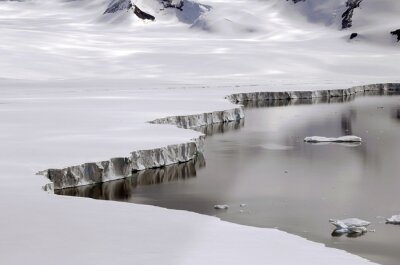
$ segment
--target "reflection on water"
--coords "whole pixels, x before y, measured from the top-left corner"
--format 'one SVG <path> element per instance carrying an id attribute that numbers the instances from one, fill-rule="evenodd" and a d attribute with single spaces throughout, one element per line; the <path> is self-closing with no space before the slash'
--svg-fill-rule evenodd
<path id="1" fill-rule="evenodd" d="M 255 101 L 246 101 L 241 104 L 247 109 L 256 108 L 275 107 L 279 107 L 299 105 L 327 104 L 333 104 L 350 102 L 361 96 L 395 96 L 399 94 L 399 92 L 383 91 L 367 91 L 361 94 L 352 95 L 341 97 L 324 97 L 304 99 L 289 99 L 277 100 Z"/>
<path id="2" fill-rule="evenodd" d="M 281 107 L 299 105 L 325 104 L 342 103 L 349 102 L 355 99 L 357 97 L 354 95 L 349 95 L 351 96 L 343 97 L 320 98 L 302 99 L 291 99 L 277 100 L 255 101 L 247 101 L 242 103 L 246 109 L 253 108 L 277 107 Z"/>
<path id="3" fill-rule="evenodd" d="M 336 230 L 334 230 L 331 234 L 332 237 L 340 237 L 345 235 L 346 237 L 351 238 L 356 238 L 366 235 L 366 233 L 345 233 L 339 232 Z"/>
<path id="4" fill-rule="evenodd" d="M 197 170 L 205 166 L 204 156 L 200 153 L 195 159 L 185 163 L 175 164 L 159 168 L 140 171 L 132 174 L 132 176 L 124 179 L 80 187 L 60 190 L 56 190 L 55 193 L 59 195 L 73 196 L 86 197 L 105 200 L 127 201 L 134 195 L 136 187 L 146 185 L 163 184 L 175 181 L 183 180 L 196 177 Z"/>
<path id="5" fill-rule="evenodd" d="M 400 107 L 396 107 L 398 108 L 393 108 L 392 113 L 392 117 L 395 119 L 400 121 Z"/>
<path id="6" fill-rule="evenodd" d="M 383 216 L 389 217 L 394 214 L 400 214 L 400 162 L 400 125 L 399 120 L 400 96 L 372 96 L 347 99 L 332 99 L 326 104 L 312 104 L 308 101 L 274 101 L 247 105 L 245 124 L 241 123 L 203 128 L 203 132 L 207 133 L 205 152 L 207 166 L 201 167 L 205 162 L 192 162 L 191 169 L 182 169 L 185 164 L 178 165 L 181 173 L 167 174 L 165 169 L 138 172 L 133 178 L 87 187 L 60 191 L 60 194 L 126 201 L 192 211 L 204 214 L 215 215 L 230 222 L 262 227 L 274 227 L 336 248 L 343 249 L 385 265 L 400 265 L 400 253 L 398 249 L 400 226 L 386 225 Z M 343 218 L 357 217 L 372 222 L 370 229 L 376 229 L 375 233 L 369 232 L 357 238 L 332 234 L 334 227 L 327 221 L 332 218 Z M 318 136 L 336 137 L 351 134 L 363 137 L 362 145 L 327 144 L 323 145 L 306 144 L 302 140 L 307 136 Z M 213 209 L 215 204 L 226 204 L 230 206 L 226 212 Z M 347 101 L 340 104 L 337 100 Z M 247 203 L 246 207 L 239 206 Z"/>
<path id="7" fill-rule="evenodd" d="M 233 131 L 238 130 L 244 126 L 244 119 L 234 122 L 213 124 L 206 126 L 195 128 L 195 130 L 201 132 L 207 136 L 211 136 L 215 134 L 221 134 L 226 133 L 230 131 Z"/>

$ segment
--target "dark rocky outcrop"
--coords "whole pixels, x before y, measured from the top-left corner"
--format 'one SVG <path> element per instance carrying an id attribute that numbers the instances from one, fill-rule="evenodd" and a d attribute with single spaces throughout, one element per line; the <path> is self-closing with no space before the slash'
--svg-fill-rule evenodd
<path id="1" fill-rule="evenodd" d="M 344 29 L 352 27 L 354 11 L 355 9 L 360 7 L 360 5 L 363 0 L 347 0 L 345 3 L 345 10 L 342 15 L 341 25 L 342 29 Z M 305 2 L 308 0 L 287 0 L 285 1 L 290 1 L 296 4 L 300 2 Z"/>
<path id="2" fill-rule="evenodd" d="M 145 12 L 140 9 L 135 5 L 133 8 L 133 11 L 136 16 L 143 20 L 149 20 L 154 21 L 155 19 L 155 17 Z"/>
<path id="3" fill-rule="evenodd" d="M 295 3 L 296 5 L 296 3 L 301 2 L 305 2 L 305 0 L 292 0 L 294 4 Z M 288 1 L 290 0 L 286 0 Z"/>
<path id="4" fill-rule="evenodd" d="M 357 37 L 358 35 L 358 33 L 352 33 L 350 36 L 350 40 L 351 40 Z"/>
<path id="5" fill-rule="evenodd" d="M 104 13 L 105 14 L 115 13 L 120 11 L 124 11 L 124 10 L 128 11 L 132 10 L 134 14 L 138 17 L 143 20 L 150 20 L 154 21 L 155 17 L 143 11 L 137 6 L 132 4 L 131 0 L 115 0 L 111 1 Z"/>
<path id="6" fill-rule="evenodd" d="M 292 0 L 292 2 L 296 4 L 296 3 L 300 2 L 304 2 L 307 0 Z M 290 0 L 285 0 L 288 1 Z"/>
<path id="7" fill-rule="evenodd" d="M 397 40 L 399 43 L 400 39 L 400 29 L 398 29 L 396 30 L 391 32 L 391 34 L 397 36 Z"/>
<path id="8" fill-rule="evenodd" d="M 177 3 L 173 3 L 173 1 L 171 0 L 160 0 L 161 4 L 165 7 L 163 8 L 175 8 L 181 11 L 183 11 L 184 1 L 182 0 Z"/>
<path id="9" fill-rule="evenodd" d="M 347 0 L 346 5 L 347 9 L 346 10 L 342 15 L 342 29 L 344 29 L 352 27 L 354 11 L 356 8 L 360 7 L 360 5 L 363 0 Z"/>
<path id="10" fill-rule="evenodd" d="M 133 6 L 130 0 L 115 0 L 111 1 L 104 13 L 104 14 L 113 13 L 124 10 L 128 10 L 132 9 Z"/>

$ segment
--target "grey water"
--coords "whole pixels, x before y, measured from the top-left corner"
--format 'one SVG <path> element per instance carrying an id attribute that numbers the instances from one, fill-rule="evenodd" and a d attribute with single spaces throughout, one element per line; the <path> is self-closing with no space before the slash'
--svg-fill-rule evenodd
<path id="1" fill-rule="evenodd" d="M 280 101 L 245 106 L 245 121 L 203 128 L 207 134 L 204 155 L 187 163 L 138 172 L 130 178 L 96 185 L 57 191 L 59 195 L 81 196 L 99 199 L 123 201 L 191 211 L 214 216 L 231 222 L 260 227 L 276 228 L 329 246 L 347 251 L 385 265 L 400 265 L 400 226 L 385 224 L 385 217 L 400 213 L 400 96 L 367 96 L 326 104 L 308 104 Z M 370 229 L 376 229 L 359 237 L 338 236 L 332 235 L 333 226 L 327 222 L 331 218 L 344 218 L 357 217 L 371 222 Z M 303 142 L 304 137 L 313 135 L 335 137 L 346 135 L 356 135 L 363 138 L 362 144 L 308 144 Z M 226 204 L 231 207 L 227 210 L 214 210 L 214 204 Z"/>

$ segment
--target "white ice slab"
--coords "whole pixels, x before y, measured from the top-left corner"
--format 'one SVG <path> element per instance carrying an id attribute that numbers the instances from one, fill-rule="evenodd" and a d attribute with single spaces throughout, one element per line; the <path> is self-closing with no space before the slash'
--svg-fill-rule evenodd
<path id="1" fill-rule="evenodd" d="M 304 142 L 315 143 L 333 142 L 336 143 L 358 143 L 362 142 L 362 138 L 356 136 L 348 135 L 350 136 L 345 136 L 334 138 L 318 136 L 305 137 Z"/>

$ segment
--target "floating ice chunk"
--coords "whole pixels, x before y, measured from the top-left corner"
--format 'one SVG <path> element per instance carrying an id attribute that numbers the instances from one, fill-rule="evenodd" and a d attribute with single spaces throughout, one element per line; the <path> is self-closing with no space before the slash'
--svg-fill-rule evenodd
<path id="1" fill-rule="evenodd" d="M 342 228 L 351 226 L 358 227 L 366 227 L 370 225 L 370 222 L 357 218 L 347 218 L 349 219 L 344 219 L 340 220 L 336 219 L 330 219 L 329 222 L 334 225 L 338 228 Z"/>
<path id="2" fill-rule="evenodd" d="M 386 218 L 386 223 L 389 224 L 398 224 L 396 225 L 400 224 L 400 215 L 393 215 L 393 216 L 387 219 Z"/>
<path id="3" fill-rule="evenodd" d="M 225 210 L 229 209 L 229 206 L 227 205 L 214 205 L 214 209 L 221 210 Z"/>
<path id="4" fill-rule="evenodd" d="M 364 233 L 368 231 L 366 227 L 350 227 L 348 228 L 349 232 L 347 233 Z"/>
<path id="5" fill-rule="evenodd" d="M 349 218 L 347 219 L 339 220 L 335 219 L 331 219 L 328 221 L 336 227 L 336 228 L 334 232 L 336 233 L 340 233 L 344 234 L 346 233 L 350 234 L 355 233 L 359 234 L 364 233 L 368 231 L 366 227 L 370 225 L 370 222 L 356 218 Z"/>
<path id="6" fill-rule="evenodd" d="M 316 143 L 332 142 L 337 143 L 358 143 L 362 142 L 362 138 L 358 137 L 359 136 L 347 135 L 349 136 L 345 136 L 334 138 L 325 137 L 317 136 L 306 137 L 303 142 Z"/>
<path id="7" fill-rule="evenodd" d="M 248 205 L 244 203 L 243 203 L 239 205 L 241 206 L 239 207 L 246 207 Z"/>

